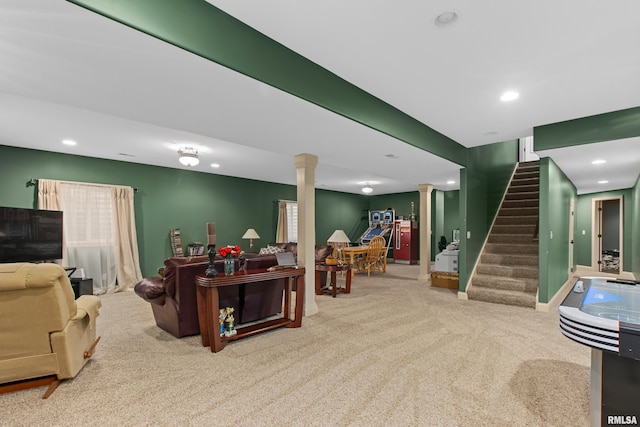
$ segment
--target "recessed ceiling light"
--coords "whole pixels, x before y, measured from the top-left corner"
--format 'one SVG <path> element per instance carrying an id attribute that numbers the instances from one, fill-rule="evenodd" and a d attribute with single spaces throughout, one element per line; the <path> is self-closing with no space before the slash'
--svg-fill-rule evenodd
<path id="1" fill-rule="evenodd" d="M 484 133 L 484 136 L 491 136 L 496 135 L 499 133 L 496 131 L 489 131 Z"/>
<path id="2" fill-rule="evenodd" d="M 457 13 L 452 11 L 447 11 L 449 12 L 444 12 L 438 15 L 434 20 L 434 24 L 439 27 L 442 27 L 449 26 L 456 22 L 458 18 L 458 14 Z"/>
<path id="3" fill-rule="evenodd" d="M 220 166 L 220 165 L 216 163 L 212 163 L 210 166 L 213 168 L 219 168 Z"/>
<path id="4" fill-rule="evenodd" d="M 501 97 L 500 98 L 501 101 L 505 102 L 512 101 L 518 98 L 519 97 L 519 93 L 514 91 L 508 91 L 504 93 L 503 93 Z"/>
<path id="5" fill-rule="evenodd" d="M 599 183 L 597 184 L 606 184 L 610 182 L 607 180 L 601 180 L 597 182 Z"/>
<path id="6" fill-rule="evenodd" d="M 449 180 L 448 179 L 447 184 L 452 185 L 456 183 L 457 182 L 453 180 Z"/>
<path id="7" fill-rule="evenodd" d="M 397 155 L 393 154 L 387 154 L 383 156 L 386 157 L 390 159 L 398 159 L 399 157 Z"/>
<path id="8" fill-rule="evenodd" d="M 602 164 L 606 163 L 606 160 L 602 159 L 597 159 L 591 162 L 593 163 L 591 164 L 595 165 Z"/>
<path id="9" fill-rule="evenodd" d="M 71 146 L 75 146 L 78 144 L 74 141 L 69 139 L 66 139 L 62 141 L 63 144 Z"/>

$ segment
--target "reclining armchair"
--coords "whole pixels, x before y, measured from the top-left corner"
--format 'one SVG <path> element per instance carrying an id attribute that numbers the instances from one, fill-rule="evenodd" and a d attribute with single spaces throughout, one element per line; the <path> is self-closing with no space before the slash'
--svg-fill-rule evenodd
<path id="1" fill-rule="evenodd" d="M 56 264 L 9 263 L 0 265 L 0 393 L 45 385 L 50 385 L 42 398 L 48 398 L 62 380 L 76 376 L 92 355 L 100 338 L 96 338 L 96 320 L 102 303 L 98 297 L 91 295 L 84 295 L 75 300 L 70 282 L 64 269 Z"/>

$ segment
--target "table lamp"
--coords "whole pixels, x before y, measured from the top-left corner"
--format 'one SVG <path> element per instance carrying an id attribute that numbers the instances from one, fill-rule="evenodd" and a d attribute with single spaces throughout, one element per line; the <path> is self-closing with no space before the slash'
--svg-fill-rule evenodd
<path id="1" fill-rule="evenodd" d="M 336 243 L 338 250 L 338 262 L 341 266 L 343 262 L 342 257 L 341 251 L 344 244 L 350 243 L 350 240 L 346 234 L 343 230 L 335 230 L 326 242 L 331 243 Z"/>
<path id="2" fill-rule="evenodd" d="M 250 241 L 250 247 L 249 251 L 252 252 L 253 243 L 253 239 L 259 239 L 260 237 L 255 230 L 251 228 L 246 231 L 242 237 L 242 239 L 249 239 Z"/>

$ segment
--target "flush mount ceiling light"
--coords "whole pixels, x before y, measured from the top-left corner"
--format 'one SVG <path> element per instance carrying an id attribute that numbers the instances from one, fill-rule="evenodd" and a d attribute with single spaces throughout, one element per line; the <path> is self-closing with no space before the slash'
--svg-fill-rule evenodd
<path id="1" fill-rule="evenodd" d="M 508 91 L 504 93 L 503 93 L 501 97 L 500 98 L 501 101 L 505 102 L 512 101 L 518 98 L 520 94 L 514 91 Z"/>
<path id="2" fill-rule="evenodd" d="M 361 191 L 366 194 L 369 194 L 373 192 L 373 188 L 371 187 L 369 183 L 364 183 L 366 184 L 362 187 Z"/>
<path id="3" fill-rule="evenodd" d="M 456 22 L 458 18 L 458 14 L 456 12 L 450 11 L 449 12 L 445 12 L 438 15 L 434 20 L 434 25 L 438 26 L 439 27 L 444 27 L 449 26 Z"/>
<path id="4" fill-rule="evenodd" d="M 188 167 L 195 166 L 199 163 L 198 150 L 192 147 L 181 147 L 178 151 L 179 155 L 179 159 L 180 163 Z"/>

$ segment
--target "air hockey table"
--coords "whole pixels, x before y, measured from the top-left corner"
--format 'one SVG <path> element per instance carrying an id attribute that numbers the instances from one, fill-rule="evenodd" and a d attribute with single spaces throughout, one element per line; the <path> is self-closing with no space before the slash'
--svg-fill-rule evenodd
<path id="1" fill-rule="evenodd" d="M 579 279 L 558 309 L 560 320 L 560 330 L 567 337 L 579 343 L 591 347 L 590 417 L 592 426 L 627 425 L 640 425 L 640 283 L 632 281 L 599 277 L 584 277 Z"/>

